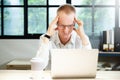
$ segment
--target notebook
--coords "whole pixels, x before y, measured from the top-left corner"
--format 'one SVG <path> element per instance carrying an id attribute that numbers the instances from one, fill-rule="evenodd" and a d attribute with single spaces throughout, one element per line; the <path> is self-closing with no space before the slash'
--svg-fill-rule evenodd
<path id="1" fill-rule="evenodd" d="M 98 49 L 93 49 L 89 50 L 83 49 L 52 49 L 50 50 L 51 54 L 51 74 L 52 78 L 94 78 L 96 75 L 97 68 L 98 56 Z"/>

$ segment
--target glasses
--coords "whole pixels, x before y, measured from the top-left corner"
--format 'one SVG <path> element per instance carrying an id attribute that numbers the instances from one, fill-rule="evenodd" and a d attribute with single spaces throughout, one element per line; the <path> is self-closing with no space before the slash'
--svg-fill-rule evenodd
<path id="1" fill-rule="evenodd" d="M 76 25 L 74 23 L 70 25 L 61 25 L 57 24 L 58 27 L 59 25 L 60 29 L 64 29 L 66 27 L 70 29 L 71 28 L 73 28 L 71 27 Z"/>

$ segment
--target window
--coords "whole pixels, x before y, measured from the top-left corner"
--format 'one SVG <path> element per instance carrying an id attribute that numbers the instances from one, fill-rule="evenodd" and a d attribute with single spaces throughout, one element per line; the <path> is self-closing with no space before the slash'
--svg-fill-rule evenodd
<path id="1" fill-rule="evenodd" d="M 49 25 L 55 17 L 56 16 L 56 12 L 58 7 L 53 7 L 55 8 L 52 7 L 50 8 L 49 9 Z"/>
<path id="2" fill-rule="evenodd" d="M 119 2 L 118 6 L 119 4 L 119 28 L 120 26 L 120 0 L 118 0 Z"/>
<path id="3" fill-rule="evenodd" d="M 115 27 L 115 8 L 116 8 L 115 4 L 115 0 L 72 0 L 72 4 L 76 6 L 77 8 L 77 17 L 82 20 L 83 20 L 84 24 L 84 27 L 86 34 L 92 37 L 94 36 L 95 37 L 99 38 L 100 34 L 103 30 L 112 29 Z"/>
<path id="4" fill-rule="evenodd" d="M 2 30 L 1 25 L 1 0 L 0 1 L 0 37 L 1 35 L 1 28 Z"/>
<path id="5" fill-rule="evenodd" d="M 96 33 L 94 35 L 99 37 L 101 32 L 105 30 L 109 30 L 114 28 L 115 26 L 115 8 L 116 8 L 115 4 L 115 0 L 104 0 L 106 1 L 102 0 L 94 0 L 95 4 L 94 2 L 95 6 L 94 4 L 94 13 L 93 11 L 94 15 L 93 14 L 94 18 L 94 23 L 93 21 L 94 27 L 93 25 L 94 29 L 94 33 Z"/>
<path id="6" fill-rule="evenodd" d="M 83 8 L 76 8 L 76 12 L 77 16 L 78 19 L 83 21 L 84 23 L 84 25 L 85 33 L 90 36 L 92 32 L 92 8 L 85 8 L 81 7 Z M 76 25 L 77 27 L 77 24 Z"/>
<path id="7" fill-rule="evenodd" d="M 24 31 L 23 18 L 23 8 L 15 8 L 17 7 L 13 8 L 10 8 L 6 7 L 8 8 L 4 8 L 4 35 L 24 35 Z"/>
<path id="8" fill-rule="evenodd" d="M 50 22 L 53 20 L 56 15 L 56 11 L 59 6 L 59 5 L 67 3 L 69 3 L 75 6 L 76 8 L 76 17 L 84 22 L 84 26 L 85 32 L 90 38 L 93 37 L 97 38 L 97 40 L 100 36 L 100 34 L 103 30 L 112 29 L 119 26 L 120 19 L 119 12 L 120 10 L 116 9 L 119 7 L 120 9 L 120 0 L 0 0 L 0 38 L 21 38 L 25 39 L 28 38 L 39 38 L 39 36 L 46 32 Z M 114 20 L 118 20 L 118 24 L 116 21 Z M 119 13 L 119 14 L 117 14 L 115 13 Z M 115 16 L 119 16 L 119 17 L 117 17 Z M 77 28 L 77 25 L 76 26 Z"/>
<path id="9" fill-rule="evenodd" d="M 46 5 L 47 4 L 47 0 L 28 0 L 28 5 Z"/>
<path id="10" fill-rule="evenodd" d="M 109 30 L 114 28 L 115 26 L 115 8 L 107 8 L 109 7 L 105 8 L 107 7 L 103 8 L 104 7 L 100 8 L 102 7 L 98 8 L 95 8 L 95 12 L 94 15 L 95 13 L 94 18 L 94 30 L 96 34 L 94 35 L 99 36 L 100 36 L 100 32 L 104 31 L 105 30 Z"/>
<path id="11" fill-rule="evenodd" d="M 45 27 L 47 26 L 46 23 L 46 18 L 47 14 L 46 16 L 47 11 L 46 13 L 46 8 L 28 8 L 28 34 L 41 34 L 45 33 L 47 28 Z"/>
<path id="12" fill-rule="evenodd" d="M 49 0 L 49 5 L 59 5 L 67 3 L 66 2 L 66 0 Z"/>
<path id="13" fill-rule="evenodd" d="M 3 37 L 8 36 L 12 37 L 13 36 L 24 36 L 24 9 L 23 4 L 24 6 L 24 0 L 0 0 L 3 2 L 1 3 L 2 7 L 1 5 L 2 9 L 1 11 L 2 17 L 4 19 L 0 19 L 3 21 L 0 21 L 4 23 L 1 25 L 1 29 L 0 29 L 2 34 L 0 35 Z"/>
<path id="14" fill-rule="evenodd" d="M 23 1 L 25 0 L 2 0 L 4 1 L 4 5 L 23 5 Z"/>
<path id="15" fill-rule="evenodd" d="M 71 0 L 71 4 L 75 5 L 76 6 L 77 14 L 78 19 L 83 20 L 84 24 L 85 33 L 88 35 L 91 41 L 91 43 L 93 47 L 94 48 L 98 48 L 99 46 L 99 41 L 101 33 L 104 30 L 113 29 L 113 28 L 118 26 L 114 26 L 119 24 L 115 23 L 115 16 L 116 16 L 118 15 L 114 13 L 119 11 L 115 11 L 118 6 L 115 4 L 117 4 L 116 0 Z"/>
<path id="16" fill-rule="evenodd" d="M 120 26 L 120 6 L 119 8 L 119 28 Z"/>
<path id="17" fill-rule="evenodd" d="M 97 5 L 115 5 L 115 0 L 94 0 L 96 6 Z"/>
<path id="18" fill-rule="evenodd" d="M 119 1 L 119 6 L 120 4 L 120 0 Z"/>
<path id="19" fill-rule="evenodd" d="M 92 5 L 92 0 L 72 0 L 72 4 L 75 5 Z"/>
<path id="20" fill-rule="evenodd" d="M 119 28 L 120 26 L 120 0 L 119 1 Z"/>
<path id="21" fill-rule="evenodd" d="M 1 6 L 0 9 L 0 36 L 1 34 L 1 28 L 2 30 L 1 25 Z"/>

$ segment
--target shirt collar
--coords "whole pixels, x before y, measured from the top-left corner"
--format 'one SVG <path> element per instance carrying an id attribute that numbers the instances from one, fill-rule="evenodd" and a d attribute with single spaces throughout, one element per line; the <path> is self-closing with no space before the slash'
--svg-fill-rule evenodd
<path id="1" fill-rule="evenodd" d="M 69 42 L 67 43 L 75 44 L 75 34 L 76 36 L 75 31 L 72 31 L 71 36 L 71 38 Z M 58 33 L 57 31 L 56 38 L 56 42 L 57 46 L 58 44 L 62 44 L 59 38 Z"/>
<path id="2" fill-rule="evenodd" d="M 61 42 L 58 35 L 58 31 L 56 35 L 56 44 L 58 44 L 56 45 L 61 44 Z"/>

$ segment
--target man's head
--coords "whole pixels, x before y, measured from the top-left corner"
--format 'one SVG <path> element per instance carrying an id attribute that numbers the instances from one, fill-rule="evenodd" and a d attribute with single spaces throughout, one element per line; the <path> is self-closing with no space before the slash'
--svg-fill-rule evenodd
<path id="1" fill-rule="evenodd" d="M 69 39 L 71 37 L 71 33 L 74 27 L 74 23 L 75 25 L 74 20 L 76 11 L 75 10 L 74 6 L 73 6 L 69 4 L 65 4 L 65 5 L 60 6 L 57 11 L 57 14 L 59 17 L 57 24 L 58 31 L 60 39 L 63 39 L 61 40 L 66 39 L 66 40 Z"/>
<path id="2" fill-rule="evenodd" d="M 65 5 L 61 5 L 57 10 L 57 13 L 59 16 L 60 12 L 64 12 L 67 13 L 65 14 L 76 13 L 75 7 L 69 4 L 63 4 Z"/>

